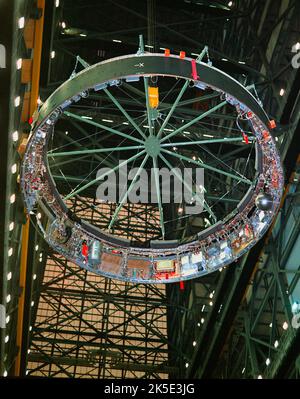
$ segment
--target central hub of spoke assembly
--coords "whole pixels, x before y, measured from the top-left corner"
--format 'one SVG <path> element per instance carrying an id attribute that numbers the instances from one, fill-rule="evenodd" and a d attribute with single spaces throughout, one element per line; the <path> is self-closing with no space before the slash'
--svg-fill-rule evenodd
<path id="1" fill-rule="evenodd" d="M 145 148 L 147 153 L 152 157 L 157 157 L 159 154 L 161 149 L 160 144 L 160 139 L 155 136 L 149 136 L 145 141 Z"/>

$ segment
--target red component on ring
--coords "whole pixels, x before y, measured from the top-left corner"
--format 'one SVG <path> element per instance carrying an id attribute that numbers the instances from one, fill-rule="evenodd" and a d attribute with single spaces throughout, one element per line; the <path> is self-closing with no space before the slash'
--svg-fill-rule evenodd
<path id="1" fill-rule="evenodd" d="M 262 134 L 264 139 L 266 140 L 270 138 L 269 136 L 269 132 L 267 130 L 263 130 Z"/>
<path id="2" fill-rule="evenodd" d="M 88 255 L 88 245 L 85 243 L 83 243 L 82 246 L 82 255 L 85 257 L 89 256 Z"/>
<path id="3" fill-rule="evenodd" d="M 249 140 L 248 137 L 244 132 L 243 134 L 243 138 L 246 144 L 249 144 Z"/>
<path id="4" fill-rule="evenodd" d="M 185 51 L 180 51 L 180 58 L 183 59 L 184 59 L 186 55 Z"/>
<path id="5" fill-rule="evenodd" d="M 164 52 L 165 57 L 166 56 L 170 56 L 170 49 L 165 49 Z"/>
<path id="6" fill-rule="evenodd" d="M 192 67 L 192 77 L 194 80 L 198 80 L 199 78 L 199 77 L 197 73 L 196 60 L 192 59 L 191 61 Z"/>
<path id="7" fill-rule="evenodd" d="M 184 282 L 182 281 L 180 281 L 180 290 L 183 291 L 184 289 Z"/>
<path id="8" fill-rule="evenodd" d="M 29 124 L 31 125 L 33 123 L 33 119 L 31 116 L 28 121 Z"/>
<path id="9" fill-rule="evenodd" d="M 247 114 L 248 118 L 252 118 L 253 117 L 253 113 L 250 111 L 249 110 Z"/>
<path id="10" fill-rule="evenodd" d="M 269 123 L 269 128 L 272 129 L 276 128 L 276 124 L 275 120 L 270 120 Z"/>

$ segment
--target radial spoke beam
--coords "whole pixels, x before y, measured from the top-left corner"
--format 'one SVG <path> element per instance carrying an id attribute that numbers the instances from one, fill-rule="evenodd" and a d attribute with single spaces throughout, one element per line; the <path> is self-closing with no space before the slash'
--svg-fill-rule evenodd
<path id="1" fill-rule="evenodd" d="M 171 108 L 162 125 L 161 126 L 157 135 L 157 137 L 160 137 L 163 131 L 163 130 L 168 123 L 168 122 L 172 115 L 180 100 L 187 88 L 190 82 L 188 79 L 184 84 L 178 95 Z"/>
<path id="2" fill-rule="evenodd" d="M 97 149 L 77 150 L 76 151 L 56 152 L 49 152 L 47 155 L 52 158 L 53 157 L 70 156 L 77 155 L 90 154 L 94 154 L 106 152 L 121 151 L 131 150 L 140 149 L 142 148 L 142 144 L 138 146 L 131 146 L 117 147 L 119 146 L 114 147 Z"/>
<path id="3" fill-rule="evenodd" d="M 77 194 L 78 194 L 87 188 L 91 186 L 105 177 L 109 175 L 117 170 L 121 167 L 130 162 L 136 159 L 142 155 L 147 151 L 145 150 L 144 150 L 133 156 L 127 160 L 122 161 L 121 163 L 113 168 L 97 177 L 86 184 L 80 188 L 68 194 L 64 199 L 65 200 L 69 199 Z"/>
<path id="4" fill-rule="evenodd" d="M 147 154 L 144 159 L 138 170 L 135 175 L 129 187 L 124 194 L 118 206 L 115 211 L 109 224 L 108 228 L 110 231 L 114 223 L 117 218 L 120 211 L 123 205 L 127 199 L 128 194 L 131 192 L 136 182 L 136 181 L 140 174 L 146 162 L 149 157 L 149 155 Z"/>
<path id="5" fill-rule="evenodd" d="M 192 188 L 186 183 L 180 174 L 178 174 L 175 168 L 173 168 L 169 161 L 160 153 L 159 155 L 160 157 L 169 168 L 171 170 L 173 170 L 174 175 L 178 178 L 185 187 L 191 192 L 193 197 L 194 197 L 200 201 L 201 204 L 202 200 L 198 195 L 198 194 L 193 192 Z M 209 213 L 216 223 L 217 220 L 217 218 L 216 216 L 208 205 L 205 200 L 204 201 L 203 206 L 204 204 L 204 209 Z"/>
<path id="6" fill-rule="evenodd" d="M 223 175 L 230 177 L 233 179 L 243 182 L 249 185 L 252 185 L 252 182 L 245 177 L 241 175 L 239 176 L 219 169 L 206 164 L 192 159 L 180 154 L 178 154 L 175 152 L 171 152 L 167 150 L 162 149 L 162 151 L 168 154 L 181 160 L 184 160 L 188 162 L 192 163 L 205 169 L 211 170 Z"/>
<path id="7" fill-rule="evenodd" d="M 131 124 L 140 134 L 145 140 L 147 138 L 141 129 L 135 122 L 122 106 L 116 98 L 111 94 L 109 90 L 105 88 L 104 91 L 111 100 L 123 114 Z"/>
<path id="8" fill-rule="evenodd" d="M 155 180 L 155 184 L 157 197 L 158 204 L 160 217 L 160 225 L 163 239 L 164 239 L 165 233 L 164 220 L 164 216 L 162 204 L 161 199 L 160 185 L 158 171 L 157 162 L 157 158 L 155 157 L 153 157 L 153 167 Z"/>
<path id="9" fill-rule="evenodd" d="M 162 142 L 176 135 L 182 131 L 187 129 L 188 127 L 192 125 L 221 108 L 227 104 L 227 101 L 223 101 L 209 110 L 201 114 L 189 122 L 183 125 L 168 135 L 162 138 L 161 142 Z"/>
<path id="10" fill-rule="evenodd" d="M 242 142 L 244 139 L 241 137 L 237 137 L 235 138 L 226 138 L 212 139 L 204 140 L 192 141 L 194 140 L 189 141 L 179 142 L 167 143 L 161 144 L 161 147 L 168 147 L 179 146 L 192 145 L 203 144 L 218 143 L 222 143 L 226 144 L 227 143 L 238 142 Z M 255 140 L 254 136 L 253 138 L 249 138 L 249 141 L 255 141 Z"/>
<path id="11" fill-rule="evenodd" d="M 97 123 L 99 122 L 95 122 L 92 120 L 86 119 L 81 117 L 81 116 L 65 111 L 64 114 L 75 119 L 88 124 L 101 128 L 101 129 L 109 131 L 109 132 L 123 137 L 140 143 L 143 144 L 143 141 L 139 139 L 129 135 L 117 130 L 104 125 Z"/>

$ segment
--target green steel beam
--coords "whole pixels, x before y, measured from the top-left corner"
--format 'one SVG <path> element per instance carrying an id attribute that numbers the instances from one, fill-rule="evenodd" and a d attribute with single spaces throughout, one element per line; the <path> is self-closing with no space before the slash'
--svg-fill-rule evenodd
<path id="1" fill-rule="evenodd" d="M 130 162 L 134 160 L 146 152 L 146 150 L 144 150 L 126 160 L 122 162 L 118 165 L 106 172 L 102 174 L 95 179 L 92 180 L 80 188 L 70 193 L 65 197 L 64 196 L 64 200 L 70 199 L 70 198 L 96 183 L 98 181 L 109 175 L 114 172 L 121 167 Z"/>
<path id="2" fill-rule="evenodd" d="M 126 191 L 121 199 L 119 204 L 114 213 L 109 224 L 108 228 L 110 231 L 123 205 L 127 199 L 127 195 L 131 192 L 135 184 L 137 179 L 142 171 L 143 168 L 149 157 L 149 156 L 147 153 L 144 159 L 136 173 L 129 187 Z"/>
<path id="3" fill-rule="evenodd" d="M 182 131 L 186 129 L 190 126 L 206 117 L 207 116 L 211 114 L 215 111 L 221 108 L 227 104 L 227 101 L 223 101 L 209 110 L 201 114 L 189 122 L 183 125 L 177 129 L 173 132 L 166 136 L 162 138 L 162 142 L 172 137 Z"/>
<path id="4" fill-rule="evenodd" d="M 153 157 L 153 167 L 155 180 L 155 184 L 157 197 L 158 204 L 160 217 L 160 223 L 161 231 L 163 239 L 164 239 L 165 234 L 164 219 L 163 206 L 162 208 L 161 198 L 160 185 L 158 173 L 157 162 L 157 158 L 155 157 Z"/>
<path id="5" fill-rule="evenodd" d="M 190 141 L 180 142 L 167 143 L 161 144 L 161 147 L 168 147 L 175 146 L 173 147 L 179 146 L 204 144 L 217 143 L 222 143 L 227 144 L 225 143 L 239 142 L 243 142 L 244 139 L 242 137 L 232 138 L 228 138 L 224 137 L 224 138 L 205 140 Z M 255 138 L 249 138 L 249 141 L 255 141 Z"/>
<path id="6" fill-rule="evenodd" d="M 186 81 L 180 91 L 169 112 L 160 128 L 158 132 L 157 137 L 160 137 L 163 131 L 163 130 L 168 123 L 168 122 L 171 117 L 181 98 L 185 92 L 190 82 L 190 80 L 186 80 Z"/>
<path id="7" fill-rule="evenodd" d="M 143 144 L 143 141 L 135 137 L 129 135 L 122 132 L 109 127 L 98 123 L 99 122 L 94 122 L 93 120 L 82 118 L 82 117 L 72 113 L 65 111 L 64 113 L 65 115 L 73 118 L 82 122 L 95 126 L 114 134 L 119 135 L 130 140 L 132 140 L 140 143 Z"/>
<path id="8" fill-rule="evenodd" d="M 121 151 L 133 150 L 142 148 L 142 145 L 132 146 L 117 147 L 119 146 L 114 147 L 97 149 L 76 150 L 76 151 L 55 152 L 48 152 L 47 156 L 52 158 L 55 157 L 68 156 L 77 155 L 90 154 L 94 154 L 106 152 Z"/>
<path id="9" fill-rule="evenodd" d="M 194 164 L 205 169 L 207 169 L 232 178 L 233 179 L 243 182 L 249 185 L 250 185 L 254 184 L 249 180 L 243 176 L 238 176 L 231 173 L 227 172 L 224 171 L 211 166 L 204 163 L 199 162 L 184 156 L 185 155 L 177 154 L 177 153 L 162 149 L 163 152 L 168 154 L 181 160 L 185 160 L 186 161 Z"/>
<path id="10" fill-rule="evenodd" d="M 140 128 L 126 111 L 115 97 L 111 94 L 109 90 L 105 88 L 104 91 L 107 95 L 113 102 L 117 107 L 123 114 L 132 125 L 140 134 L 145 140 L 146 138 L 146 137 L 142 130 Z"/>
<path id="11" fill-rule="evenodd" d="M 169 168 L 171 170 L 173 170 L 173 172 L 176 176 L 187 189 L 192 192 L 192 196 L 194 196 L 198 199 L 201 204 L 202 202 L 201 198 L 199 198 L 198 194 L 193 192 L 191 187 L 182 179 L 181 175 L 178 174 L 175 168 L 172 167 L 172 166 L 166 158 L 160 153 L 159 156 L 165 163 Z M 204 199 L 204 204 L 203 204 L 205 209 L 211 216 L 215 221 L 217 221 L 217 217 L 216 216 L 208 205 Z"/>

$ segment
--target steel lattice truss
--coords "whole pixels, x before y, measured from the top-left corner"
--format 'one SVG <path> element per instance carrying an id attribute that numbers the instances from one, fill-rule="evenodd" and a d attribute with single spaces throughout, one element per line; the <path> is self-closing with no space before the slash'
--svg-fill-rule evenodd
<path id="1" fill-rule="evenodd" d="M 169 351 L 181 351 L 171 345 L 167 338 L 167 312 L 169 305 L 166 297 L 165 286 L 161 285 L 152 286 L 138 285 L 110 280 L 78 268 L 59 254 L 51 252 L 47 256 L 43 279 L 40 290 L 37 310 L 31 332 L 30 351 L 28 355 L 27 375 L 54 377 L 115 378 L 167 378 L 170 373 L 179 371 L 169 364 L 168 355 Z M 78 200 L 74 206 L 76 211 L 83 209 L 86 198 L 80 204 Z M 100 220 L 102 216 L 89 214 L 94 223 Z"/>

